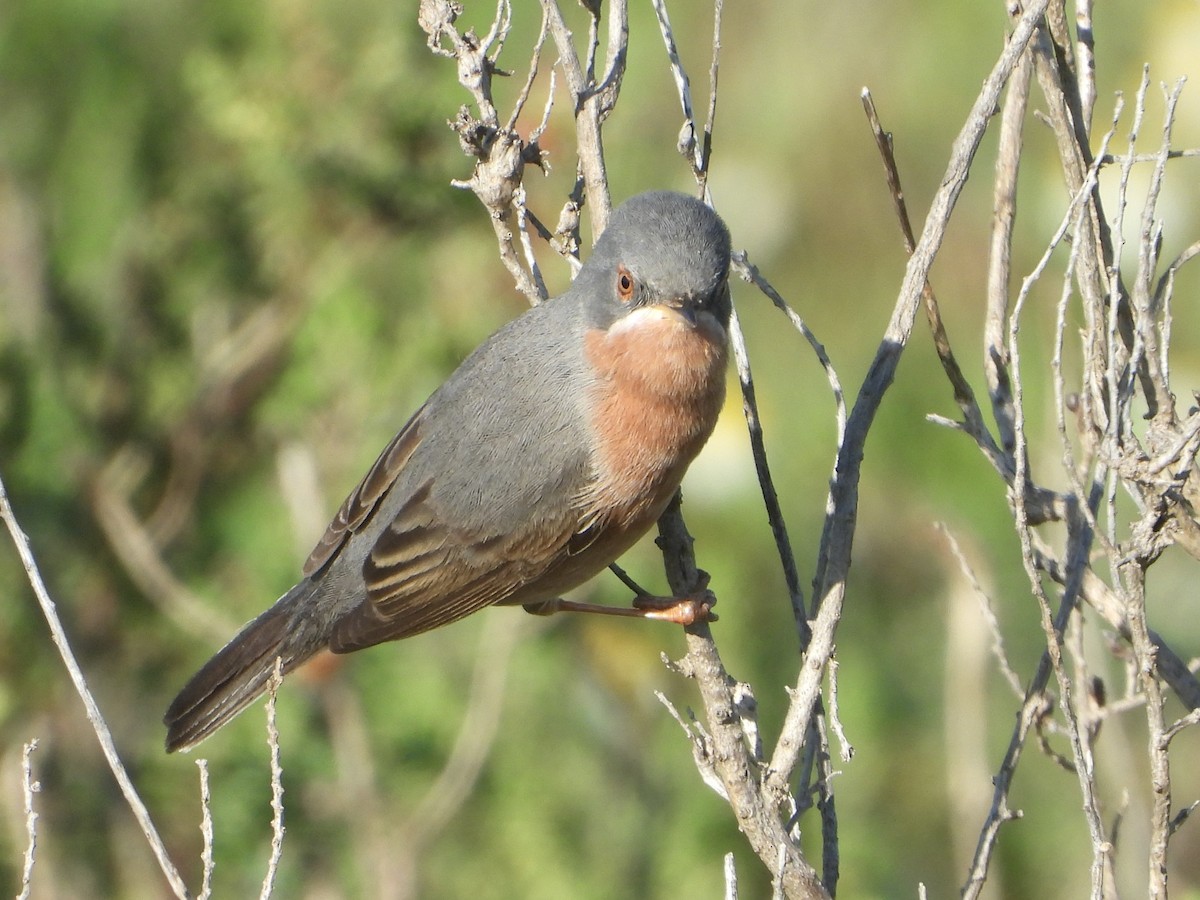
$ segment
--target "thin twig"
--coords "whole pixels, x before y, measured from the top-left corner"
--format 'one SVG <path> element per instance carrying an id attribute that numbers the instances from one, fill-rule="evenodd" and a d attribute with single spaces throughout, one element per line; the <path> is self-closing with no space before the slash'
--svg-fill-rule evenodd
<path id="1" fill-rule="evenodd" d="M 1127 567 L 1130 590 L 1125 597 L 1134 651 L 1138 666 L 1138 679 L 1147 699 L 1145 709 L 1148 731 L 1148 752 L 1150 768 L 1150 784 L 1153 800 L 1151 813 L 1148 858 L 1148 895 L 1155 898 L 1167 898 L 1167 851 L 1172 829 L 1171 811 L 1172 801 L 1172 784 L 1162 689 L 1156 674 L 1155 653 L 1146 622 L 1144 568 L 1133 564 Z"/>
<path id="2" fill-rule="evenodd" d="M 1200 807 L 1200 801 L 1195 801 L 1178 812 L 1172 819 L 1170 825 L 1170 834 L 1173 835 Z"/>
<path id="3" fill-rule="evenodd" d="M 651 596 L 651 593 L 638 584 L 620 565 L 615 562 L 609 565 L 609 570 L 628 588 L 637 596 Z"/>
<path id="4" fill-rule="evenodd" d="M 1023 140 L 1023 128 L 1032 74 L 1032 62 L 1029 54 L 1024 54 L 1008 86 L 1000 124 L 993 201 L 994 214 L 988 267 L 987 310 L 984 329 L 985 347 L 984 368 L 1000 445 L 1007 455 L 1011 455 L 1014 445 L 1012 400 L 1004 326 L 1008 309 L 1008 298 L 1012 273 L 1012 242 L 1016 218 L 1016 199 Z"/>
<path id="5" fill-rule="evenodd" d="M 517 224 L 520 242 L 525 257 L 526 265 L 535 284 L 538 297 L 544 300 L 549 297 L 549 292 L 543 277 L 528 233 L 527 221 L 526 193 L 523 184 L 514 191 L 513 204 L 516 211 Z"/>
<path id="6" fill-rule="evenodd" d="M 801 648 L 807 647 L 810 637 L 804 598 L 794 554 L 781 507 L 770 469 L 745 340 L 736 311 L 731 314 L 729 331 L 743 400 L 743 412 L 749 434 L 752 454 L 763 499 L 789 595 L 793 615 L 799 634 Z"/>
<path id="7" fill-rule="evenodd" d="M 1023 564 L 1033 594 L 1037 601 L 1048 652 L 1042 659 L 1050 661 L 1047 676 L 1052 673 L 1058 682 L 1060 703 L 1066 723 L 1093 848 L 1092 883 L 1093 896 L 1098 898 L 1102 887 L 1107 855 L 1113 847 L 1105 838 L 1097 800 L 1094 773 L 1083 747 L 1083 739 L 1075 709 L 1071 682 L 1062 662 L 1062 637 L 1067 620 L 1077 603 L 1095 531 L 1079 511 L 1080 503 L 1075 506 L 1075 514 L 1068 519 L 1068 577 L 1057 612 L 1053 614 L 1036 564 L 1031 528 L 1024 499 L 1029 479 L 1029 459 L 1024 410 L 1020 352 L 1018 339 L 1021 317 L 1028 292 L 1024 292 L 1014 306 L 1010 321 L 1008 344 L 1014 390 L 1016 471 L 1013 484 L 1014 500 L 1012 504 Z M 1098 492 L 1094 489 L 1087 505 L 1098 501 Z M 1039 686 L 1035 682 L 1031 689 L 1044 690 L 1045 682 Z M 1077 241 L 1072 247 L 1072 255 L 1079 251 Z M 1047 669 L 1039 666 L 1039 674 Z"/>
<path id="8" fill-rule="evenodd" d="M 51 636 L 76 690 L 83 702 L 88 720 L 96 735 L 107 762 L 165 877 L 178 898 L 187 898 L 188 891 L 164 844 L 116 749 L 111 732 L 98 707 L 70 645 L 53 601 L 49 595 L 33 555 L 29 540 L 17 522 L 2 480 L 0 480 L 0 516 L 4 521 L 23 564 L 28 579 L 51 631 Z"/>
<path id="9" fill-rule="evenodd" d="M 625 68 L 628 37 L 628 10 L 626 0 L 614 0 L 609 9 L 609 42 L 607 52 L 605 79 L 597 86 L 585 72 L 572 41 L 571 33 L 555 0 L 542 0 L 549 26 L 549 30 L 559 54 L 559 63 L 566 77 L 566 85 L 571 97 L 575 120 L 580 173 L 584 182 L 594 237 L 598 237 L 604 230 L 611 212 L 611 202 L 601 136 L 601 123 L 616 101 Z"/>
<path id="10" fill-rule="evenodd" d="M 1075 89 L 1074 77 L 1067 66 L 1060 66 L 1058 52 L 1069 52 L 1069 42 L 1052 41 L 1048 31 L 1038 33 L 1032 44 L 1036 75 L 1044 97 L 1046 114 L 1052 127 L 1067 189 L 1073 197 L 1080 193 L 1094 161 L 1083 123 L 1082 107 Z M 1073 239 L 1081 248 L 1076 279 L 1085 302 L 1085 310 L 1098 311 L 1104 308 L 1104 299 L 1109 293 L 1109 272 L 1112 265 L 1112 232 L 1103 211 L 1098 188 L 1093 185 L 1083 228 L 1076 232 Z M 1104 370 L 1107 356 L 1103 343 L 1103 330 L 1088 329 L 1090 345 L 1086 349 L 1089 376 Z M 1085 397 L 1085 403 L 1102 402 L 1102 398 Z"/>
<path id="11" fill-rule="evenodd" d="M 528 100 L 534 83 L 539 72 L 540 58 L 548 32 L 548 21 L 545 11 L 543 10 L 541 25 L 531 56 L 528 74 L 504 128 L 505 132 L 515 130 L 516 123 Z M 552 102 L 548 100 L 543 116 L 543 124 L 531 135 L 530 142 L 535 141 L 545 127 L 544 123 Z M 553 82 L 550 91 L 551 99 L 553 94 Z"/>
<path id="12" fill-rule="evenodd" d="M 1165 379 L 1170 380 L 1170 367 L 1169 352 L 1172 334 L 1172 300 L 1176 274 L 1181 267 L 1200 255 L 1200 241 L 1196 241 L 1184 249 L 1168 266 L 1157 282 L 1154 295 L 1154 305 L 1161 310 L 1160 343 L 1162 354 L 1160 365 Z"/>
<path id="13" fill-rule="evenodd" d="M 722 800 L 729 801 L 729 796 L 722 779 L 716 768 L 712 755 L 713 751 L 711 737 L 699 723 L 692 716 L 692 721 L 686 721 L 672 702 L 660 691 L 655 691 L 655 696 L 681 728 L 691 743 L 694 763 L 703 782 L 717 794 Z"/>
<path id="14" fill-rule="evenodd" d="M 1054 640 L 1048 639 L 1047 648 L 1043 653 L 1029 686 L 1004 758 L 993 779 L 993 801 L 981 831 L 967 880 L 961 891 L 962 898 L 977 898 L 983 889 L 1000 828 L 1006 822 L 1020 817 L 1021 813 L 1012 811 L 1007 804 L 1017 766 L 1031 728 L 1043 719 L 1049 708 L 1044 691 L 1055 668 L 1052 659 Z M 1077 563 L 1072 569 L 1076 576 L 1066 581 L 1057 612 L 1048 630 L 1050 634 L 1061 634 L 1069 616 L 1075 607 L 1082 579 L 1090 570 Z M 1074 560 L 1086 560 L 1086 538 L 1094 533 L 1077 513 L 1073 518 L 1075 533 L 1072 543 Z M 1021 512 L 1023 505 L 1018 502 L 1013 506 L 1019 523 L 1024 522 L 1025 528 L 1018 527 L 1019 534 L 1034 538 Z M 1023 457 L 1024 423 L 1019 416 L 1017 423 L 1018 447 L 1018 461 Z M 1013 382 L 1017 387 L 1017 410 L 1020 411 L 1020 381 L 1018 376 Z M 1099 503 L 1100 492 L 1097 488 L 1090 497 L 1089 504 Z M 1032 548 L 1023 547 L 1023 561 L 1028 565 Z M 1013 362 L 1019 375 L 1019 354 Z M 1041 591 L 1038 583 L 1031 578 L 1035 591 Z M 1084 772 L 1079 778 L 1090 777 L 1090 772 Z"/>
<path id="15" fill-rule="evenodd" d="M 1168 745 L 1177 735 L 1187 728 L 1200 724 L 1200 708 L 1192 711 L 1174 722 L 1171 726 L 1163 730 L 1160 740 L 1164 746 Z"/>
<path id="16" fill-rule="evenodd" d="M 829 718 L 830 726 L 839 743 L 839 757 L 844 764 L 850 762 L 854 754 L 854 748 L 846 736 L 840 717 L 840 709 L 838 699 L 838 676 L 839 666 L 835 656 L 829 662 L 828 668 L 829 674 Z"/>
<path id="17" fill-rule="evenodd" d="M 839 447 L 833 475 L 814 596 L 818 609 L 809 650 L 772 759 L 768 779 L 782 792 L 799 758 L 817 700 L 825 666 L 833 654 L 836 629 L 841 617 L 855 524 L 860 473 L 866 437 L 910 335 L 925 282 L 944 237 L 951 214 L 969 174 L 977 150 L 1007 80 L 1044 14 L 1049 0 L 1032 0 L 1025 8 L 1012 35 L 985 82 L 953 146 L 947 170 L 934 197 L 921 236 L 907 266 L 904 280 L 885 334 L 847 422 L 845 440 Z"/>
<path id="18" fill-rule="evenodd" d="M 282 853 L 285 830 L 284 819 L 282 773 L 279 737 L 276 721 L 276 704 L 278 691 L 283 681 L 282 658 L 277 656 L 273 673 L 269 683 L 266 707 L 266 725 L 270 757 L 271 779 L 272 839 L 270 856 L 259 899 L 266 900 L 272 895 Z"/>
<path id="19" fill-rule="evenodd" d="M 1115 154 L 1103 154 L 1099 156 L 1102 165 L 1123 164 L 1128 161 L 1136 164 L 1157 163 L 1160 157 L 1158 153 L 1146 153 L 1142 154 L 1123 155 Z M 1190 148 L 1181 150 L 1170 150 L 1167 155 L 1167 159 L 1200 158 L 1200 148 Z"/>
<path id="20" fill-rule="evenodd" d="M 845 398 L 840 380 L 823 345 L 816 337 L 801 317 L 786 301 L 750 260 L 745 251 L 735 251 L 732 255 L 732 270 L 745 281 L 752 284 L 771 300 L 775 307 L 785 314 L 794 327 L 805 339 L 813 350 L 824 372 L 832 393 L 835 405 L 836 441 L 839 446 L 844 438 L 847 414 Z"/>
<path id="21" fill-rule="evenodd" d="M 1001 826 L 1022 816 L 1020 810 L 1012 810 L 1007 803 L 1016 768 L 1033 724 L 1043 713 L 1045 702 L 1043 692 L 1050 668 L 1048 655 L 1044 654 L 1034 679 L 1041 682 L 1039 689 L 1027 691 L 1004 757 L 993 779 L 992 802 L 981 830 L 966 882 L 960 892 L 962 898 L 977 898 L 985 885 L 990 864 Z"/>
<path id="22" fill-rule="evenodd" d="M 1076 49 L 1078 62 L 1077 73 L 1081 105 L 1083 112 L 1083 125 L 1086 133 L 1091 134 L 1091 121 L 1096 98 L 1095 80 L 1096 76 L 1095 49 L 1092 13 L 1092 0 L 1076 0 L 1076 28 L 1077 36 Z"/>
<path id="23" fill-rule="evenodd" d="M 822 851 L 822 880 L 831 895 L 835 895 L 840 877 L 840 845 L 837 810 L 834 786 L 835 776 L 841 773 L 834 771 L 825 717 L 819 716 L 814 718 L 819 746 L 817 765 L 819 776 L 815 786 L 818 797 L 817 803 L 821 821 Z M 830 660 L 831 679 L 833 679 L 836 660 Z M 843 753 L 847 748 L 852 756 L 853 748 L 845 743 Z M 831 697 L 835 695 L 831 685 Z"/>
<path id="24" fill-rule="evenodd" d="M 23 745 L 21 763 L 24 810 L 27 842 L 23 857 L 21 888 L 16 900 L 28 900 L 31 894 L 33 873 L 36 858 L 37 840 L 37 821 L 39 817 L 34 804 L 34 795 L 41 790 L 41 784 L 33 778 L 32 755 L 38 748 L 38 738 L 33 738 Z"/>
<path id="25" fill-rule="evenodd" d="M 697 139 L 694 113 L 689 79 L 682 64 L 667 10 L 665 0 L 651 0 L 657 19 L 668 57 L 669 65 L 676 87 L 684 120 L 677 142 L 677 149 L 688 161 L 695 176 L 699 179 L 703 169 L 704 160 L 703 147 Z"/>
<path id="26" fill-rule="evenodd" d="M 547 96 L 543 111 L 542 117 L 538 124 L 530 134 L 529 140 L 530 144 L 536 143 L 545 132 L 548 127 L 551 114 L 553 110 L 555 93 L 557 85 L 557 76 L 555 70 L 551 69 L 549 76 L 549 84 L 547 88 Z M 547 230 L 545 240 L 551 239 Z"/>
<path id="27" fill-rule="evenodd" d="M 200 785 L 202 850 L 201 856 L 202 866 L 202 885 L 198 900 L 208 900 L 212 893 L 212 881 L 215 864 L 213 852 L 214 836 L 209 775 L 207 760 L 197 758 L 196 763 L 199 770 Z"/>
<path id="28" fill-rule="evenodd" d="M 1132 349 L 1129 345 L 1133 341 L 1122 339 L 1121 329 L 1128 319 L 1127 307 L 1122 316 L 1123 289 L 1119 278 L 1111 278 L 1107 303 L 1104 307 L 1096 303 L 1094 316 L 1103 316 L 1106 324 L 1105 345 L 1106 352 L 1103 384 L 1106 389 L 1107 409 L 1105 455 L 1112 459 L 1119 457 L 1119 448 L 1130 431 L 1128 401 L 1132 399 L 1131 391 L 1122 391 L 1123 373 Z M 1122 259 L 1125 244 L 1124 224 L 1132 162 L 1122 167 L 1118 182 L 1113 222 L 1111 256 L 1115 264 Z M 1128 140 L 1130 149 L 1135 147 L 1144 115 L 1145 96 L 1149 83 L 1149 66 L 1143 66 L 1142 78 L 1137 92 Z M 1115 544 L 1116 514 L 1116 473 L 1110 471 L 1106 503 L 1109 542 Z"/>
<path id="29" fill-rule="evenodd" d="M 927 280 L 922 287 L 922 298 L 937 354 L 953 390 L 955 400 L 963 416 L 966 430 L 973 436 L 979 446 L 999 469 L 1009 464 L 987 428 L 973 391 L 953 353 L 937 300 L 931 284 Z M 881 156 L 894 209 L 902 234 L 906 252 L 911 255 L 915 248 L 915 240 L 893 150 L 892 136 L 883 129 L 871 94 L 865 87 L 861 93 L 861 99 Z"/>
<path id="30" fill-rule="evenodd" d="M 601 9 L 599 0 L 584 0 L 579 4 L 584 7 L 589 14 L 586 61 L 585 65 L 587 82 L 594 83 L 595 78 L 595 66 L 599 48 L 600 36 L 599 32 L 601 15 Z"/>
<path id="31" fill-rule="evenodd" d="M 723 0 L 714 0 L 714 15 L 712 53 L 709 74 L 709 103 L 707 112 L 699 167 L 706 201 L 711 202 L 708 190 L 707 177 L 712 149 L 712 139 L 715 121 L 718 90 L 721 43 L 721 33 L 723 18 Z"/>
<path id="32" fill-rule="evenodd" d="M 733 852 L 729 852 L 725 854 L 723 861 L 723 870 L 725 890 L 724 895 L 724 900 L 738 900 L 739 893 L 737 875 L 735 863 L 735 858 Z"/>
<path id="33" fill-rule="evenodd" d="M 1064 371 L 1063 348 L 1068 325 L 1068 305 L 1073 293 L 1072 286 L 1083 246 L 1079 239 L 1071 242 L 1065 272 L 1062 280 L 1056 315 L 1054 348 L 1051 359 L 1052 381 L 1055 394 L 1056 425 L 1063 452 L 1063 466 L 1075 498 L 1089 493 L 1075 460 L 1066 415 L 1069 408 Z M 1034 285 L 1043 273 L 1057 247 L 1065 240 L 1070 231 L 1077 235 L 1082 232 L 1099 172 L 1099 165 L 1093 162 L 1080 189 L 1073 198 L 1037 265 L 1023 281 L 1018 295 L 1017 304 L 1024 304 Z M 1110 537 L 1098 527 L 1090 506 L 1085 505 L 1080 509 L 1089 527 L 1108 551 L 1114 546 Z M 1106 149 L 1116 132 L 1124 107 L 1123 100 L 1118 97 L 1111 119 L 1110 127 L 1102 139 L 1101 150 Z M 1081 417 L 1096 406 L 1086 401 L 1095 394 L 1090 389 L 1083 392 Z M 1081 431 L 1086 441 L 1089 454 L 1094 456 L 1091 445 L 1095 430 L 1082 426 Z M 1091 352 L 1099 343 L 1091 340 L 1085 342 L 1085 353 Z M 1085 366 L 1085 372 L 1097 374 L 1097 367 Z M 1093 319 L 1091 327 L 1095 328 L 1099 319 Z"/>
<path id="34" fill-rule="evenodd" d="M 956 539 L 945 523 L 939 522 L 934 526 L 944 536 L 951 551 L 980 606 L 980 611 L 992 640 L 991 648 L 1001 674 L 1010 687 L 1019 698 L 1024 694 L 1020 680 L 1009 662 L 999 622 L 991 598 L 984 589 Z"/>
<path id="35" fill-rule="evenodd" d="M 747 746 L 734 695 L 734 681 L 726 671 L 706 621 L 685 628 L 688 652 L 679 670 L 696 680 L 708 722 L 713 749 L 711 759 L 738 823 L 758 858 L 778 872 L 780 889 L 790 898 L 821 898 L 829 896 L 816 873 L 778 818 L 775 800 L 769 800 L 759 775 L 761 767 Z M 678 493 L 658 522 L 659 540 L 671 590 L 676 596 L 684 596 L 695 589 L 698 576 L 690 537 L 679 511 Z"/>
<path id="36" fill-rule="evenodd" d="M 1177 107 L 1186 79 L 1180 78 L 1167 95 L 1159 157 L 1147 188 L 1142 220 L 1137 272 L 1133 290 L 1134 309 L 1140 341 L 1137 345 L 1144 354 L 1147 373 L 1145 384 L 1147 392 L 1146 402 L 1151 412 L 1158 411 L 1160 425 L 1170 427 L 1175 425 L 1174 399 L 1171 393 L 1157 342 L 1155 291 L 1152 286 L 1161 240 L 1161 224 L 1156 222 L 1155 214 L 1164 179 Z M 1131 362 L 1131 369 L 1141 370 L 1137 356 Z"/>

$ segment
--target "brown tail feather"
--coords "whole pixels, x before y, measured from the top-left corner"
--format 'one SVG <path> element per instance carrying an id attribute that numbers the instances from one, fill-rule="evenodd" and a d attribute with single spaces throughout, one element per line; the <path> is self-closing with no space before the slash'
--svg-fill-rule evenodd
<path id="1" fill-rule="evenodd" d="M 163 720 L 167 727 L 166 748 L 168 752 L 190 749 L 236 716 L 267 689 L 277 658 L 282 658 L 284 674 L 297 667 L 324 645 L 324 640 L 312 634 L 296 634 L 292 616 L 301 601 L 308 599 L 315 586 L 305 580 L 293 588 L 269 609 L 248 624 L 192 677 L 168 708 Z"/>

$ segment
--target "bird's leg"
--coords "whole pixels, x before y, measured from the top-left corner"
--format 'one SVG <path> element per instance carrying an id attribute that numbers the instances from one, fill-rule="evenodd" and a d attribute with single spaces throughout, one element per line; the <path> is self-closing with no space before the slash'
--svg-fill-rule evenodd
<path id="1" fill-rule="evenodd" d="M 686 597 L 664 597 L 652 595 L 640 590 L 633 600 L 633 607 L 650 618 L 664 618 L 670 621 L 678 621 L 677 616 L 693 615 L 693 620 L 681 624 L 690 624 L 694 621 L 717 621 L 718 617 L 711 609 L 716 603 L 716 597 L 708 588 L 710 577 L 707 572 L 697 569 L 697 584 Z"/>
<path id="2" fill-rule="evenodd" d="M 707 573 L 699 572 L 700 580 L 694 592 L 688 597 L 662 597 L 640 592 L 634 598 L 632 608 L 616 607 L 569 601 L 560 598 L 522 605 L 527 612 L 537 615 L 549 615 L 559 612 L 578 612 L 666 621 L 685 626 L 701 622 L 714 622 L 719 618 L 712 609 L 717 599 L 707 588 L 709 577 Z"/>
<path id="3" fill-rule="evenodd" d="M 537 615 L 549 615 L 560 612 L 575 612 L 627 617 L 633 617 L 670 622 L 686 626 L 701 622 L 714 622 L 718 617 L 712 610 L 712 600 L 710 595 L 706 598 L 692 598 L 686 599 L 643 596 L 636 599 L 634 608 L 614 607 L 556 599 L 522 605 L 527 612 Z"/>

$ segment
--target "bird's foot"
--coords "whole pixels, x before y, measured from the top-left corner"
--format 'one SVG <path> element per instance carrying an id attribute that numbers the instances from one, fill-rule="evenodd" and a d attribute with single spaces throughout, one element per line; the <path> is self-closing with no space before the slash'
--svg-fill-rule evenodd
<path id="1" fill-rule="evenodd" d="M 644 618 L 670 622 L 684 626 L 705 622 L 715 622 L 719 618 L 712 608 L 716 601 L 715 596 L 707 590 L 695 597 L 682 599 L 671 597 L 660 597 L 640 596 L 634 599 L 635 613 L 640 613 Z"/>
<path id="2" fill-rule="evenodd" d="M 707 572 L 698 569 L 698 582 L 691 594 L 685 597 L 661 597 L 649 595 L 639 595 L 634 598 L 633 605 L 646 618 L 667 621 L 686 626 L 702 622 L 714 622 L 719 619 L 713 608 L 717 601 L 716 596 L 707 588 L 710 578 Z"/>
<path id="3" fill-rule="evenodd" d="M 706 588 L 710 577 L 701 571 L 697 586 L 693 593 L 686 597 L 664 597 L 642 594 L 635 596 L 632 607 L 614 607 L 570 601 L 559 598 L 523 605 L 524 610 L 532 614 L 545 616 L 560 612 L 578 612 L 666 621 L 685 626 L 703 622 L 715 622 L 718 618 L 712 608 L 716 603 L 716 596 Z"/>

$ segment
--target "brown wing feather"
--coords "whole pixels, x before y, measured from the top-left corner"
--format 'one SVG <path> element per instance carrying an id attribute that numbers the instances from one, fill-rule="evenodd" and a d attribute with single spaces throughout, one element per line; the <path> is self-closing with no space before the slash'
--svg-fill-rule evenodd
<path id="1" fill-rule="evenodd" d="M 345 653 L 420 633 L 460 619 L 491 604 L 491 595 L 497 591 L 510 593 L 519 583 L 505 577 L 504 569 L 509 566 L 501 566 L 459 586 L 456 593 L 446 594 L 436 586 L 436 579 L 430 578 L 415 592 L 401 595 L 397 598 L 403 601 L 402 606 L 386 614 L 374 603 L 367 601 L 337 622 L 329 646 L 334 653 Z"/>
<path id="2" fill-rule="evenodd" d="M 302 573 L 305 577 L 311 577 L 319 572 L 332 561 L 351 534 L 363 527 L 395 480 L 402 467 L 412 455 L 421 440 L 420 427 L 425 408 L 421 407 L 385 448 L 365 476 L 346 499 L 303 566 Z"/>
<path id="3" fill-rule="evenodd" d="M 419 490 L 378 540 L 363 568 L 369 599 L 338 621 L 330 645 L 333 652 L 348 652 L 390 640 L 406 637 L 449 623 L 496 603 L 517 602 L 538 592 L 539 582 L 565 554 L 574 531 L 575 517 L 571 515 L 522 529 L 518 534 L 471 539 L 444 526 L 429 508 L 428 489 Z"/>

